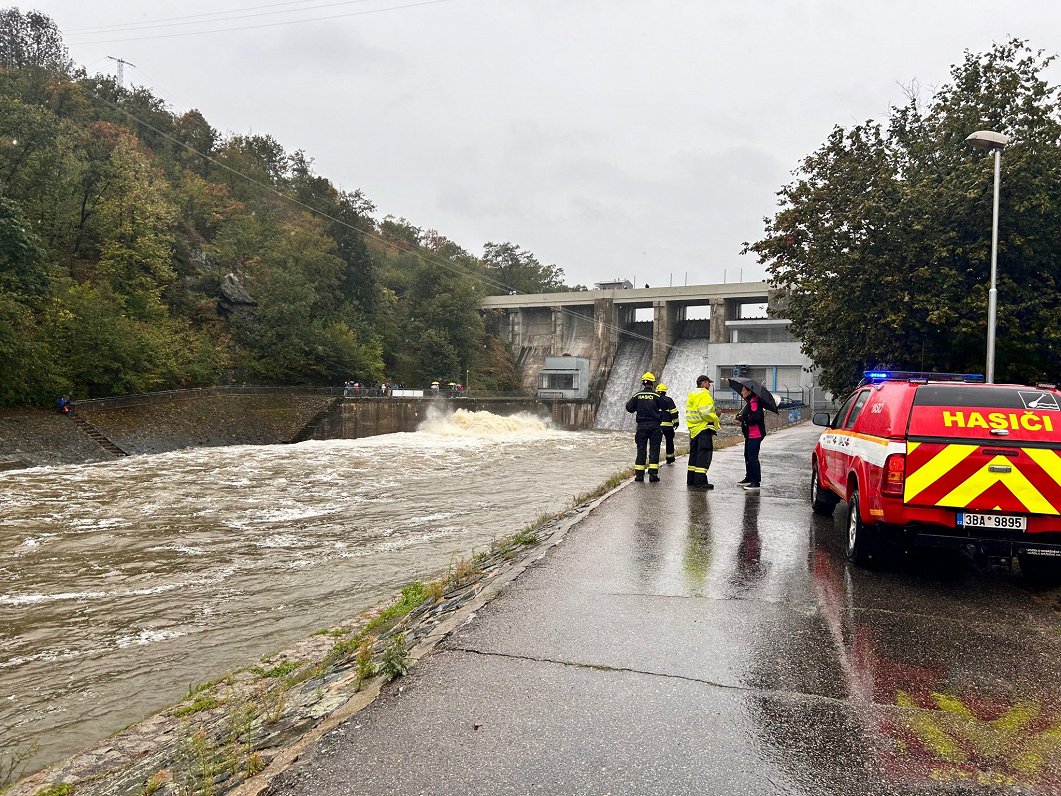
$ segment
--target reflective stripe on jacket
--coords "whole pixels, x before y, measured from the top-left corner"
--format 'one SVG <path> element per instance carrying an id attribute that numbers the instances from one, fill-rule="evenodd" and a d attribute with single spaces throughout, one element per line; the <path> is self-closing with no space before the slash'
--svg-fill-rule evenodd
<path id="1" fill-rule="evenodd" d="M 679 424 L 679 412 L 673 399 L 666 395 L 659 394 L 659 396 L 663 417 L 661 424 L 662 428 L 677 427 Z"/>
<path id="2" fill-rule="evenodd" d="M 660 396 L 653 390 L 642 390 L 629 399 L 625 407 L 627 412 L 636 413 L 636 422 L 639 428 L 659 428 L 663 417 L 660 402 Z"/>
<path id="3" fill-rule="evenodd" d="M 688 395 L 686 407 L 686 424 L 691 438 L 696 436 L 705 429 L 711 429 L 717 433 L 720 428 L 719 418 L 715 411 L 714 400 L 707 388 L 699 388 Z"/>

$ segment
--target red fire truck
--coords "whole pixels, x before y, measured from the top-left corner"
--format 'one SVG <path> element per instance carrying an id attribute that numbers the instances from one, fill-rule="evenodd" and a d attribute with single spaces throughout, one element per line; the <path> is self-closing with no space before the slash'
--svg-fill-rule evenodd
<path id="1" fill-rule="evenodd" d="M 866 564 L 885 537 L 901 537 L 923 546 L 964 548 L 991 556 L 1018 557 L 1023 573 L 1035 577 L 1054 577 L 1061 573 L 1061 394 L 1053 384 L 1032 386 L 984 384 L 981 377 L 953 374 L 894 372 L 867 372 L 863 384 L 846 398 L 835 416 L 816 412 L 812 422 L 825 427 L 812 456 L 811 499 L 815 513 L 830 515 L 840 500 L 849 505 L 847 550 L 850 560 Z"/>

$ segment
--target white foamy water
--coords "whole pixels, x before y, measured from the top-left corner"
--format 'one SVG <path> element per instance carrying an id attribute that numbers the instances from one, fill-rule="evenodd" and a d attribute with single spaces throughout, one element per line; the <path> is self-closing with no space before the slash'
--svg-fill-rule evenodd
<path id="1" fill-rule="evenodd" d="M 708 341 L 704 339 L 685 339 L 677 341 L 671 349 L 661 377 L 660 382 L 667 385 L 669 397 L 673 399 L 679 411 L 680 428 L 686 431 L 685 411 L 688 395 L 696 389 L 695 379 L 700 374 L 712 375 L 712 371 L 708 369 Z M 722 386 L 714 383 L 713 387 L 717 388 Z"/>
<path id="2" fill-rule="evenodd" d="M 636 339 L 622 339 L 619 345 L 603 398 L 598 409 L 595 426 L 599 429 L 612 429 L 633 431 L 635 427 L 634 415 L 625 411 L 625 404 L 641 387 L 640 376 L 651 366 L 652 341 Z"/>
<path id="3" fill-rule="evenodd" d="M 368 607 L 409 582 L 438 575 L 457 557 L 487 548 L 494 538 L 513 533 L 544 512 L 558 509 L 628 465 L 633 453 L 629 435 L 606 432 L 562 432 L 533 416 L 507 417 L 462 411 L 428 418 L 421 431 L 355 440 L 310 441 L 296 445 L 192 449 L 86 465 L 40 468 L 0 473 L 0 752 L 37 739 L 42 749 L 32 768 L 43 765 L 180 699 L 190 684 L 222 675 Z"/>

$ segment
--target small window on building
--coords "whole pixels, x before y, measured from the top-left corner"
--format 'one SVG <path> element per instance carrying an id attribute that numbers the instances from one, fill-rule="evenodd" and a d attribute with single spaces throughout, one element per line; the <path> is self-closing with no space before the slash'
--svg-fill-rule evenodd
<path id="1" fill-rule="evenodd" d="M 577 390 L 578 373 L 541 373 L 539 380 L 539 388 L 545 390 Z"/>

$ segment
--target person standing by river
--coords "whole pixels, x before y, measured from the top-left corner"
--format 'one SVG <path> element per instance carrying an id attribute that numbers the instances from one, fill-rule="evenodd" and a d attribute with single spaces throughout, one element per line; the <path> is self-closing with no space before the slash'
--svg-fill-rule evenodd
<path id="1" fill-rule="evenodd" d="M 686 423 L 690 437 L 690 450 L 687 474 L 687 487 L 694 489 L 710 490 L 715 487 L 708 481 L 707 473 L 713 457 L 713 439 L 721 427 L 710 390 L 712 379 L 706 375 L 699 375 L 696 380 L 696 390 L 689 394 L 686 405 Z"/>
<path id="2" fill-rule="evenodd" d="M 656 392 L 659 394 L 664 414 L 664 418 L 661 423 L 661 430 L 665 446 L 665 459 L 667 464 L 673 464 L 675 460 L 674 435 L 679 423 L 679 412 L 673 399 L 667 395 L 667 386 L 661 382 L 656 388 Z"/>
<path id="3" fill-rule="evenodd" d="M 766 436 L 765 415 L 761 399 L 746 386 L 742 386 L 740 392 L 746 403 L 737 415 L 745 441 L 744 450 L 746 469 L 745 477 L 739 484 L 747 491 L 758 492 L 760 488 L 761 474 L 759 455 L 762 439 Z"/>
<path id="4" fill-rule="evenodd" d="M 664 416 L 661 398 L 654 389 L 655 377 L 650 371 L 642 375 L 642 389 L 630 398 L 625 407 L 627 412 L 636 414 L 637 429 L 635 435 L 635 442 L 637 451 L 635 461 L 635 481 L 642 482 L 647 468 L 650 482 L 659 482 L 659 457 L 662 435 L 661 426 Z M 646 465 L 646 452 L 648 461 Z"/>

